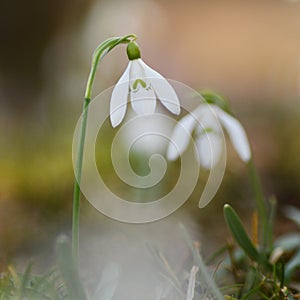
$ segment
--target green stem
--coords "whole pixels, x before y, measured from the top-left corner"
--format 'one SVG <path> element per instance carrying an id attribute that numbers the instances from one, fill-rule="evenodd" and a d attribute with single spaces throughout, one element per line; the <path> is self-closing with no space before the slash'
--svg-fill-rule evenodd
<path id="1" fill-rule="evenodd" d="M 77 265 L 78 260 L 78 256 L 79 234 L 79 221 L 80 199 L 80 186 L 82 171 L 84 147 L 86 131 L 86 127 L 88 114 L 88 106 L 90 102 L 90 98 L 85 98 L 84 100 L 82 120 L 79 141 L 78 155 L 77 158 L 75 172 L 74 188 L 73 199 L 73 208 L 72 231 L 72 251 L 74 260 Z"/>
<path id="2" fill-rule="evenodd" d="M 79 235 L 79 222 L 80 200 L 80 187 L 82 172 L 85 139 L 88 115 L 88 107 L 91 100 L 92 90 L 96 72 L 98 66 L 100 62 L 105 56 L 108 53 L 115 47 L 120 44 L 126 44 L 136 39 L 136 35 L 131 34 L 123 37 L 116 37 L 110 38 L 105 41 L 98 46 L 95 51 L 93 55 L 90 73 L 88 79 L 85 94 L 82 117 L 77 158 L 75 169 L 74 189 L 73 198 L 73 206 L 72 229 L 72 254 L 74 262 L 77 266 L 78 263 L 78 257 Z"/>
<path id="3" fill-rule="evenodd" d="M 133 34 L 132 34 L 125 36 L 116 38 L 116 37 L 108 39 L 98 46 L 94 52 L 92 61 L 91 68 L 87 83 L 85 94 L 85 98 L 91 98 L 92 89 L 95 77 L 95 76 L 99 63 L 105 56 L 107 54 L 116 46 L 120 44 L 126 44 L 136 39 L 136 36 Z"/>
<path id="4" fill-rule="evenodd" d="M 269 222 L 268 211 L 267 206 L 264 195 L 263 194 L 259 175 L 256 167 L 252 158 L 248 163 L 248 170 L 251 182 L 254 192 L 254 196 L 259 217 L 260 223 L 262 227 L 262 248 L 265 252 L 269 252 L 270 250 L 271 243 L 272 237 L 271 228 Z"/>

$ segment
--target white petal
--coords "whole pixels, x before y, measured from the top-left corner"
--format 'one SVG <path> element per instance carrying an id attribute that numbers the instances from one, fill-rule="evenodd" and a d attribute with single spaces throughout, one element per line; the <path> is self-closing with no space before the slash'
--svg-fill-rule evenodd
<path id="1" fill-rule="evenodd" d="M 171 137 L 169 145 L 167 151 L 167 159 L 170 160 L 176 160 L 186 149 L 188 147 L 189 141 L 191 138 L 192 132 L 195 127 L 197 120 L 190 114 L 188 114 L 177 123 Z"/>
<path id="2" fill-rule="evenodd" d="M 222 132 L 222 129 L 218 116 L 214 110 L 214 106 L 212 105 L 203 104 L 197 107 L 197 109 L 193 111 L 193 113 L 197 118 L 199 126 L 196 127 L 196 134 L 203 134 L 203 130 L 208 130 L 220 133 Z"/>
<path id="3" fill-rule="evenodd" d="M 130 90 L 133 91 L 137 90 L 138 88 L 142 87 L 141 81 L 145 86 L 143 87 L 149 88 L 150 86 L 150 82 L 145 72 L 145 68 L 144 67 L 141 59 L 136 59 L 131 61 L 131 67 L 129 75 L 130 81 Z"/>
<path id="4" fill-rule="evenodd" d="M 129 89 L 129 74 L 131 66 L 131 61 L 130 61 L 125 71 L 117 83 L 113 90 L 110 103 L 110 119 L 113 127 L 115 127 L 119 125 L 122 121 L 125 115 L 126 111 L 128 97 Z"/>
<path id="5" fill-rule="evenodd" d="M 233 145 L 241 159 L 245 162 L 249 161 L 251 157 L 251 152 L 249 142 L 245 131 L 243 127 L 239 121 L 219 108 L 218 107 L 216 111 L 219 117 L 222 124 L 226 130 Z"/>
<path id="6" fill-rule="evenodd" d="M 156 105 L 156 98 L 154 93 L 152 89 L 150 88 L 147 89 L 140 86 L 136 91 L 132 91 L 130 94 L 131 102 L 132 107 L 137 114 L 143 114 L 154 113 Z"/>
<path id="7" fill-rule="evenodd" d="M 151 85 L 153 88 L 157 96 L 161 102 L 168 110 L 174 114 L 179 115 L 180 113 L 181 108 L 180 107 L 180 103 L 177 95 L 175 91 L 168 81 L 161 75 L 157 72 L 151 68 L 141 60 L 140 61 L 140 62 L 143 66 L 147 77 L 150 79 Z"/>
<path id="8" fill-rule="evenodd" d="M 203 133 L 196 139 L 197 153 L 198 155 L 196 156 L 199 162 L 200 166 L 205 168 L 206 169 L 210 170 L 214 168 L 216 166 L 220 159 L 224 148 L 223 140 L 218 133 L 212 132 L 208 133 Z"/>

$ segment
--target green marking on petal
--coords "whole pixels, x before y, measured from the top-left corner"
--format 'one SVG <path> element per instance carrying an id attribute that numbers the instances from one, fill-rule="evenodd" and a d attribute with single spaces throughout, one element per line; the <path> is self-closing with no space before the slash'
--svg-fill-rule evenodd
<path id="1" fill-rule="evenodd" d="M 213 132 L 214 132 L 213 128 L 209 127 L 205 128 L 203 128 L 202 133 L 203 134 L 207 134 Z"/>
<path id="2" fill-rule="evenodd" d="M 143 87 L 142 88 L 146 89 L 147 87 L 147 86 L 146 82 L 141 79 L 136 79 L 133 84 L 132 86 L 133 90 L 136 90 L 137 89 L 139 84 Z"/>

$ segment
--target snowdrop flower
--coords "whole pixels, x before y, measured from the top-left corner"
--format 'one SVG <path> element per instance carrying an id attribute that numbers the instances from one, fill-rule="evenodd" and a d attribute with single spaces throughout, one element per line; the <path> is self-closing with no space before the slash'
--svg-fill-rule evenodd
<path id="1" fill-rule="evenodd" d="M 167 152 L 167 158 L 170 160 L 175 160 L 185 151 L 188 146 L 191 135 L 194 133 L 196 147 L 197 149 L 197 158 L 200 165 L 207 169 L 212 169 L 218 163 L 225 148 L 225 142 L 222 127 L 226 130 L 231 141 L 240 158 L 245 162 L 249 161 L 251 157 L 251 152 L 248 140 L 244 129 L 238 120 L 215 104 L 210 104 L 206 103 L 201 105 L 191 113 L 182 118 L 176 126 L 173 132 Z"/>
<path id="2" fill-rule="evenodd" d="M 117 83 L 112 93 L 110 105 L 110 119 L 113 127 L 118 126 L 124 118 L 126 112 L 128 97 L 130 99 L 133 110 L 138 114 L 145 114 L 154 113 L 156 106 L 156 99 L 159 99 L 164 106 L 172 113 L 178 115 L 180 112 L 180 106 L 178 98 L 173 88 L 164 77 L 144 63 L 141 57 L 139 48 L 135 42 L 130 42 L 127 47 L 127 54 L 130 61 L 125 71 Z"/>

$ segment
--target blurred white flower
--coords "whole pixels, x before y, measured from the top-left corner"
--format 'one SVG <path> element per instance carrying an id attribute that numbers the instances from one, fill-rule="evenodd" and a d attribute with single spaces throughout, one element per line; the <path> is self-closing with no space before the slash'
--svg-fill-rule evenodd
<path id="1" fill-rule="evenodd" d="M 164 106 L 172 113 L 178 115 L 180 112 L 180 105 L 179 100 L 173 88 L 165 78 L 157 72 L 144 63 L 140 57 L 129 61 L 129 63 L 125 71 L 114 88 L 112 93 L 110 105 L 110 119 L 113 127 L 118 126 L 124 118 L 126 112 L 128 97 L 130 98 L 131 104 L 134 111 L 138 114 L 145 114 L 154 113 L 156 106 L 156 99 L 159 99 Z"/>
<path id="2" fill-rule="evenodd" d="M 221 125 L 225 128 L 232 143 L 239 156 L 244 162 L 248 162 L 251 157 L 251 152 L 249 143 L 244 129 L 239 121 L 216 105 L 212 104 L 202 104 L 191 113 L 182 118 L 178 123 L 173 131 L 167 152 L 167 158 L 170 160 L 176 160 L 187 148 L 192 134 L 194 133 L 197 150 L 197 158 L 201 166 L 207 169 L 212 169 L 218 163 L 225 148 L 225 141 Z"/>

